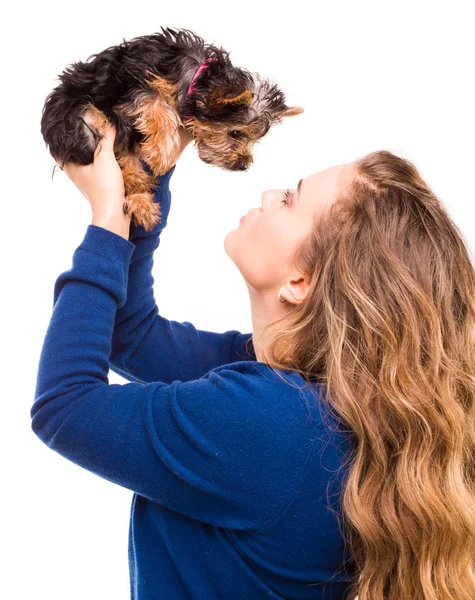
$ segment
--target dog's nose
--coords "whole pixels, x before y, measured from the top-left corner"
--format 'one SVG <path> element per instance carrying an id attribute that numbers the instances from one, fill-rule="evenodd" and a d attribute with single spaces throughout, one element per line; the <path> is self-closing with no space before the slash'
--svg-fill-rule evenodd
<path id="1" fill-rule="evenodd" d="M 240 159 L 235 165 L 236 170 L 240 170 L 242 171 L 247 169 L 247 164 L 245 160 L 244 159 Z"/>

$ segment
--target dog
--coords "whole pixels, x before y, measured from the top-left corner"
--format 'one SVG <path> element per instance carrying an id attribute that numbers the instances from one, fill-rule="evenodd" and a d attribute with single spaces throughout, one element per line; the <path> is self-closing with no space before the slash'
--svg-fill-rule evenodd
<path id="1" fill-rule="evenodd" d="M 50 153 L 60 168 L 70 161 L 84 166 L 93 162 L 95 150 L 104 134 L 104 127 L 109 121 L 116 129 L 114 152 L 124 178 L 125 198 L 123 211 L 148 232 L 160 222 L 160 206 L 153 200 L 159 177 L 171 169 L 184 132 L 192 137 L 199 156 L 205 163 L 232 171 L 246 171 L 253 161 L 252 153 L 254 144 L 263 138 L 273 124 L 303 112 L 304 108 L 286 106 L 284 93 L 274 83 L 244 69 L 232 65 L 227 51 L 207 43 L 190 29 L 174 29 L 161 26 L 161 32 L 134 38 L 90 56 L 86 61 L 69 64 L 59 77 L 60 83 L 46 98 L 42 111 L 41 132 Z"/>

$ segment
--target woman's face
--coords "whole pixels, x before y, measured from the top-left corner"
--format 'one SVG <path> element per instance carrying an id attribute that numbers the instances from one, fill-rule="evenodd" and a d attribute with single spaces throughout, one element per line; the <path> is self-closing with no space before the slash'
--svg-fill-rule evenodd
<path id="1" fill-rule="evenodd" d="M 341 186 L 352 177 L 353 172 L 352 163 L 332 167 L 304 178 L 290 187 L 290 194 L 285 198 L 285 189 L 267 190 L 262 193 L 261 206 L 249 210 L 243 222 L 235 229 L 229 232 L 224 241 L 225 251 L 237 266 L 248 285 L 256 292 L 277 294 L 279 289 L 293 275 L 290 264 L 295 254 L 298 244 L 310 233 L 313 219 L 318 217 L 322 212 L 332 202 Z"/>

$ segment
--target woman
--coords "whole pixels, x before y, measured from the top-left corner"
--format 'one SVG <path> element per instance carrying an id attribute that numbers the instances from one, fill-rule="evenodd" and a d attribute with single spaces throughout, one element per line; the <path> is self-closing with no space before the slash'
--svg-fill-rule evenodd
<path id="1" fill-rule="evenodd" d="M 302 179 L 298 189 L 264 191 L 261 207 L 249 211 L 244 222 L 225 237 L 225 250 L 243 274 L 251 299 L 253 334 L 208 332 L 160 316 L 153 295 L 152 263 L 170 205 L 169 180 L 177 165 L 160 178 L 161 223 L 151 233 L 133 225 L 122 212 L 124 185 L 113 151 L 115 129 L 108 130 L 91 166 L 66 165 L 66 172 L 90 202 L 94 218 L 73 258 L 73 266 L 55 281 L 54 308 L 40 358 L 35 401 L 31 410 L 33 432 L 47 445 L 71 461 L 134 492 L 129 537 L 131 593 L 133 599 L 184 598 L 304 598 L 469 600 L 475 598 L 475 339 L 475 274 L 461 235 L 438 200 L 411 163 L 388 152 L 375 152 L 347 165 L 339 165 Z M 108 384 L 109 361 L 113 370 L 131 381 L 125 385 Z"/>

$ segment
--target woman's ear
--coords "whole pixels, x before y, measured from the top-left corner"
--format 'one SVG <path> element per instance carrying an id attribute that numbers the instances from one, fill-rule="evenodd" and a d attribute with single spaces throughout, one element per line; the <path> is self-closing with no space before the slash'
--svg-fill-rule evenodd
<path id="1" fill-rule="evenodd" d="M 298 279 L 294 279 L 288 280 L 284 286 L 280 290 L 280 297 L 284 299 L 293 304 L 298 304 L 303 301 L 306 297 L 308 293 L 310 288 L 310 284 L 305 277 L 299 277 Z"/>

